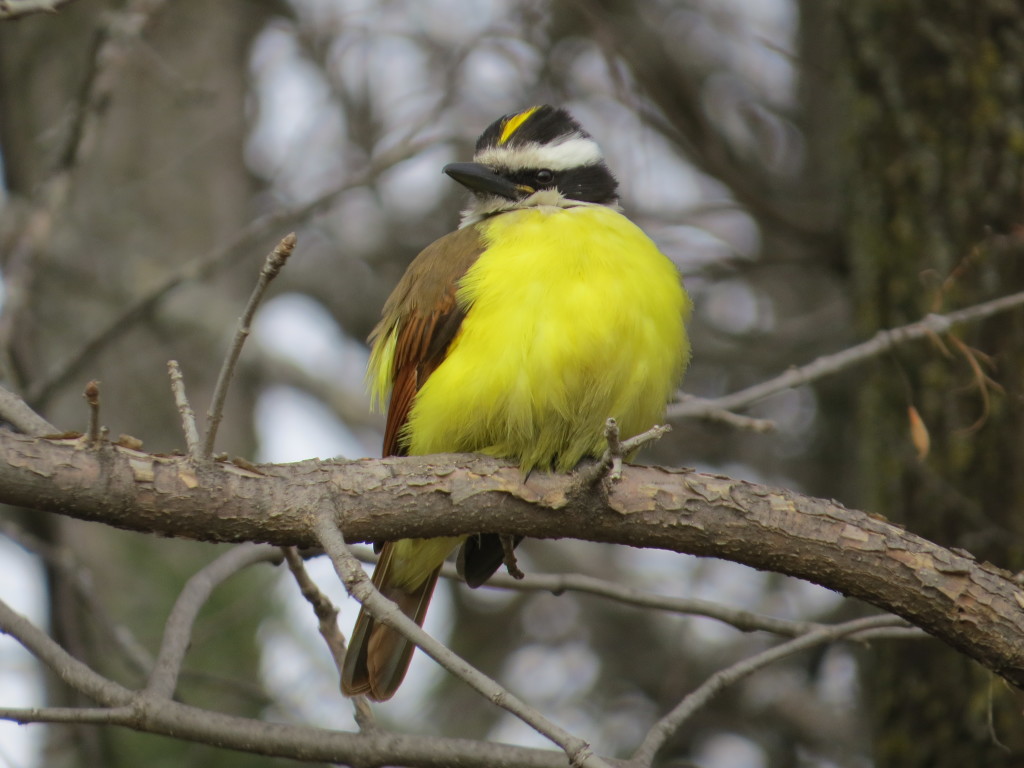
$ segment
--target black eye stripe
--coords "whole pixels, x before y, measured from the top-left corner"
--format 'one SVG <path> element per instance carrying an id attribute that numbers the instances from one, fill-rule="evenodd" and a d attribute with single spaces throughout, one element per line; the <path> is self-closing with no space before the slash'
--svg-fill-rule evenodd
<path id="1" fill-rule="evenodd" d="M 604 163 L 551 172 L 552 178 L 547 182 L 538 180 L 538 173 L 550 169 L 522 169 L 511 171 L 498 169 L 507 178 L 516 184 L 541 188 L 556 188 L 568 199 L 594 203 L 609 204 L 617 201 L 617 190 L 618 183 Z"/>

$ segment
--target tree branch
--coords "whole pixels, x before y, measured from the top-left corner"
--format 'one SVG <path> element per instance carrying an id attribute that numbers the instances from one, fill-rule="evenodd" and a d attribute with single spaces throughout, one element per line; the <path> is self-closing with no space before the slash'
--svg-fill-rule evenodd
<path id="1" fill-rule="evenodd" d="M 252 319 L 270 283 L 274 280 L 289 258 L 295 246 L 297 239 L 294 232 L 285 236 L 266 257 L 254 289 L 239 320 L 234 338 L 220 370 L 209 410 L 207 414 L 207 427 L 201 454 L 203 459 L 209 459 L 213 454 L 217 433 L 223 414 L 228 388 L 244 343 L 250 334 Z"/>
<path id="2" fill-rule="evenodd" d="M 421 151 L 433 142 L 420 141 L 407 144 L 374 158 L 366 168 L 353 174 L 344 182 L 310 201 L 264 214 L 237 231 L 229 241 L 187 262 L 165 277 L 147 293 L 137 297 L 124 307 L 88 340 L 74 351 L 43 379 L 32 383 L 26 394 L 28 400 L 38 407 L 44 405 L 69 381 L 79 374 L 86 365 L 156 308 L 180 286 L 205 280 L 250 254 L 252 246 L 276 231 L 294 226 L 308 220 L 327 209 L 352 189 L 365 185 L 387 170 Z"/>
<path id="3" fill-rule="evenodd" d="M 875 358 L 901 344 L 946 333 L 955 326 L 980 320 L 1024 306 L 1024 290 L 943 315 L 931 314 L 913 323 L 896 328 L 879 331 L 867 341 L 836 353 L 820 357 L 808 364 L 790 369 L 776 377 L 723 397 L 711 399 L 690 398 L 670 405 L 667 412 L 668 418 L 679 418 L 701 416 L 744 407 L 769 396 L 839 372 L 870 359 Z"/>
<path id="4" fill-rule="evenodd" d="M 145 732 L 179 738 L 223 748 L 302 761 L 349 765 L 371 768 L 378 766 L 415 766 L 419 768 L 492 768 L 496 765 L 513 765 L 519 768 L 566 768 L 566 757 L 560 752 L 471 740 L 380 732 L 356 734 L 305 726 L 271 723 L 213 712 L 168 700 L 158 700 L 142 706 L 117 706 L 87 709 L 64 708 L 0 709 L 0 719 L 23 723 L 83 723 L 119 725 Z M 3 611 L 0 607 L 0 628 Z"/>
<path id="5" fill-rule="evenodd" d="M 726 558 L 755 567 L 803 578 L 894 612 L 974 658 L 1015 684 L 1024 686 L 1024 592 L 1011 575 L 964 552 L 948 550 L 868 514 L 831 502 L 716 475 L 654 467 L 626 467 L 622 479 L 606 492 L 582 492 L 573 476 L 534 473 L 524 484 L 518 469 L 501 460 L 463 455 L 349 461 L 314 461 L 246 468 L 224 463 L 194 468 L 182 457 L 152 455 L 110 444 L 99 452 L 82 450 L 75 439 L 33 439 L 0 430 L 0 501 L 142 532 L 211 541 L 253 541 L 285 546 L 316 546 L 313 510 L 330 509 L 349 541 L 429 537 L 485 532 L 541 538 L 568 537 Z"/>
<path id="6" fill-rule="evenodd" d="M 761 631 L 788 637 L 795 637 L 829 625 L 817 622 L 786 619 L 729 607 L 717 602 L 693 598 L 677 597 L 644 591 L 609 580 L 578 573 L 530 573 L 519 579 L 499 571 L 490 577 L 481 588 L 530 592 L 548 592 L 556 596 L 569 592 L 596 596 L 641 609 L 649 609 L 716 620 L 743 632 Z M 363 563 L 375 564 L 380 558 L 368 548 L 353 548 L 353 555 Z M 447 562 L 442 565 L 441 577 L 464 582 L 453 563 Z"/>
<path id="7" fill-rule="evenodd" d="M 347 649 L 347 645 L 337 622 L 338 610 L 319 589 L 306 570 L 301 556 L 294 547 L 284 547 L 281 551 L 303 597 L 313 609 L 318 621 L 318 629 L 328 648 L 340 677 Z M 355 711 L 355 720 L 361 731 L 377 728 L 372 710 L 365 696 L 356 696 L 351 698 Z"/>
<path id="8" fill-rule="evenodd" d="M 687 696 L 674 708 L 654 724 L 629 763 L 645 767 L 652 764 L 657 753 L 670 737 L 676 733 L 688 719 L 712 698 L 730 685 L 783 658 L 804 650 L 845 638 L 852 638 L 865 631 L 902 626 L 902 622 L 894 616 L 871 616 L 832 626 L 823 626 L 794 639 L 744 659 L 714 674 Z"/>
<path id="9" fill-rule="evenodd" d="M 0 418 L 10 424 L 17 430 L 27 435 L 55 435 L 61 432 L 58 428 L 51 424 L 29 407 L 20 397 L 0 386 Z"/>
<path id="10" fill-rule="evenodd" d="M 179 595 L 165 625 L 160 649 L 145 690 L 146 696 L 171 699 L 176 691 L 178 679 L 186 653 L 191 643 L 193 626 L 200 609 L 207 601 L 215 588 L 232 575 L 252 564 L 281 559 L 281 552 L 275 548 L 250 544 L 245 544 L 229 550 L 201 569 L 190 578 Z"/>
<path id="11" fill-rule="evenodd" d="M 55 13 L 60 6 L 67 4 L 70 0 L 0 0 L 0 20 L 11 19 L 38 13 Z"/>
<path id="12" fill-rule="evenodd" d="M 385 624 L 412 641 L 437 663 L 498 706 L 518 718 L 561 748 L 569 759 L 572 768 L 611 768 L 606 762 L 594 754 L 589 744 L 566 731 L 509 691 L 471 665 L 440 642 L 429 635 L 412 620 L 405 616 L 396 605 L 381 594 L 366 575 L 358 561 L 349 551 L 332 515 L 327 510 L 321 510 L 316 519 L 316 532 L 346 590 L 371 612 L 375 620 Z"/>

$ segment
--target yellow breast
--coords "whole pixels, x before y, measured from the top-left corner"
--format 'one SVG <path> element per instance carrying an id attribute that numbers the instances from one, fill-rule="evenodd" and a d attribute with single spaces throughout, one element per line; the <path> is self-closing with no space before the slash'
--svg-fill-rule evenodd
<path id="1" fill-rule="evenodd" d="M 675 267 L 634 223 L 607 207 L 590 205 L 571 208 L 533 208 L 501 214 L 478 224 L 487 247 L 459 284 L 458 301 L 468 311 L 445 359 L 417 393 L 407 428 L 410 454 L 480 452 L 517 460 L 525 472 L 535 468 L 571 469 L 584 456 L 601 454 L 605 446 L 603 427 L 608 416 L 617 418 L 623 438 L 635 435 L 658 422 L 690 355 L 684 324 L 691 308 Z"/>

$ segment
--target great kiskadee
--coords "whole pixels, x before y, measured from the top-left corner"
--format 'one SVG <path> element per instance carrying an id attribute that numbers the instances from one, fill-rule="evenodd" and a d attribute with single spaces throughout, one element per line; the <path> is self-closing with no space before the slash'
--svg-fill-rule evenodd
<path id="1" fill-rule="evenodd" d="M 685 325 L 691 306 L 675 266 L 638 227 L 620 213 L 615 180 L 594 140 L 565 110 L 541 105 L 498 119 L 479 137 L 473 162 L 448 164 L 443 171 L 473 193 L 458 230 L 437 240 L 416 257 L 383 307 L 382 319 L 369 337 L 372 347 L 367 377 L 376 403 L 389 398 L 383 452 L 385 456 L 474 451 L 517 461 L 524 473 L 536 470 L 569 471 L 585 458 L 601 456 L 606 447 L 605 422 L 614 416 L 624 439 L 647 430 L 660 419 L 690 357 Z M 373 583 L 407 615 L 422 624 L 442 563 L 465 537 L 391 541 L 383 545 Z M 357 620 L 343 667 L 342 691 L 385 701 L 395 693 L 407 670 L 415 646 L 392 629 L 377 622 L 363 609 Z M 498 536 L 471 536 L 459 558 L 470 585 L 483 583 L 503 561 Z"/>

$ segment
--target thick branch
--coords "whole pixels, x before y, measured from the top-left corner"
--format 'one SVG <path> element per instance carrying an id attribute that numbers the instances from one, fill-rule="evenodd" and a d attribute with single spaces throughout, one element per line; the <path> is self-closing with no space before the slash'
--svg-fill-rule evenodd
<path id="1" fill-rule="evenodd" d="M 314 546 L 314 510 L 332 507 L 348 540 L 381 540 L 488 532 L 543 538 L 568 537 L 726 558 L 755 567 L 803 578 L 890 610 L 949 643 L 1019 686 L 1024 684 L 1024 593 L 1006 572 L 972 559 L 968 553 L 950 551 L 870 515 L 827 501 L 718 476 L 655 467 L 628 467 L 610 491 L 584 490 L 572 477 L 534 473 L 524 485 L 517 469 L 500 460 L 461 455 L 354 461 L 309 461 L 287 465 L 264 465 L 251 469 L 223 463 L 196 468 L 180 457 L 159 457 L 112 445 L 86 452 L 74 439 L 34 439 L 0 431 L 0 501 L 138 531 L 210 541 L 263 541 L 282 546 Z"/>

